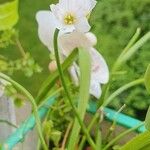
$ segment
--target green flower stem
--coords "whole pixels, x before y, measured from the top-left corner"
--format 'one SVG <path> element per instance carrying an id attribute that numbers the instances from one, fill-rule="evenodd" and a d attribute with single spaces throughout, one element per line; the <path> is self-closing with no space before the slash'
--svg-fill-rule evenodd
<path id="1" fill-rule="evenodd" d="M 15 41 L 16 45 L 21 54 L 23 58 L 26 57 L 26 54 L 24 49 L 20 41 L 17 36 L 16 34 Z"/>
<path id="2" fill-rule="evenodd" d="M 139 37 L 141 32 L 141 29 L 139 28 L 138 27 L 135 33 L 129 42 L 120 55 L 118 59 L 122 59 L 120 58 L 129 50 Z"/>
<path id="3" fill-rule="evenodd" d="M 112 71 L 113 72 L 114 72 L 118 69 L 119 63 L 123 56 L 132 46 L 136 41 L 138 38 L 141 32 L 141 29 L 139 28 L 137 28 L 136 32 L 133 36 L 129 42 L 120 55 L 113 66 Z"/>
<path id="4" fill-rule="evenodd" d="M 149 40 L 150 40 L 150 32 L 147 33 L 141 38 L 131 47 L 124 53 L 122 57 L 118 59 L 113 69 L 113 71 L 115 71 L 124 63 L 131 58 L 132 55 L 141 47 Z"/>
<path id="5" fill-rule="evenodd" d="M 40 89 L 37 98 L 36 96 L 36 101 L 39 105 L 41 103 L 44 98 L 45 100 L 45 97 L 51 88 L 51 86 L 52 88 L 58 78 L 59 74 L 58 70 L 57 70 L 47 78 L 44 82 L 41 89 Z M 75 61 L 77 57 L 77 54 L 78 50 L 76 49 L 74 49 L 72 53 L 68 56 L 62 65 L 62 69 L 63 71 L 67 69 L 73 61 Z"/>
<path id="6" fill-rule="evenodd" d="M 104 100 L 104 103 L 99 107 L 97 108 L 99 109 L 105 107 L 117 96 L 126 90 L 130 88 L 139 84 L 140 84 L 144 83 L 144 79 L 142 78 L 143 79 L 138 79 L 127 84 L 123 86 L 116 91 L 111 95 L 108 97 L 108 100 L 107 98 L 105 102 Z M 91 125 L 94 121 L 95 123 L 96 118 L 97 120 L 98 114 L 97 112 L 93 117 L 91 121 L 91 123 L 88 128 L 89 133 L 91 129 Z M 81 145 L 82 147 L 81 143 L 79 148 L 81 147 L 82 148 Z M 80 142 L 82 143 L 84 141 Z M 82 149 L 80 149 L 78 149 L 80 150 Z M 108 89 L 108 86 L 107 87 Z"/>
<path id="7" fill-rule="evenodd" d="M 64 88 L 64 91 L 72 108 L 77 118 L 83 132 L 86 136 L 87 139 L 89 143 L 92 147 L 94 150 L 95 148 L 95 144 L 90 136 L 90 135 L 82 121 L 80 117 L 76 108 L 77 107 L 75 107 L 70 94 L 66 85 L 63 72 L 62 69 L 59 56 L 58 48 L 57 39 L 58 41 L 57 37 L 58 38 L 59 31 L 57 28 L 54 35 L 54 48 L 56 60 L 59 73 L 63 88 Z"/>
<path id="8" fill-rule="evenodd" d="M 135 43 L 139 36 L 141 32 L 141 29 L 139 28 L 137 28 L 136 32 L 133 36 L 129 42 L 120 55 L 114 64 L 111 70 L 109 83 L 106 85 L 103 91 L 102 95 L 98 104 L 99 107 L 103 104 L 104 100 L 105 100 L 109 90 L 110 84 L 110 83 L 115 72 L 119 68 L 121 64 L 120 61 L 121 61 L 123 56 L 129 51 L 132 46 L 134 47 L 133 44 Z M 144 41 L 143 44 L 145 41 L 144 39 Z M 135 44 L 136 45 L 138 42 Z"/>
<path id="9" fill-rule="evenodd" d="M 44 149 L 44 150 L 48 150 L 48 149 L 45 142 L 42 132 L 42 128 L 40 119 L 38 115 L 38 109 L 35 101 L 33 97 L 26 89 L 16 82 L 4 74 L 2 73 L 0 73 L 0 78 L 2 78 L 7 81 L 11 83 L 14 87 L 22 92 L 26 95 L 30 102 L 31 102 L 32 106 L 36 121 L 37 128 L 40 140 L 41 140 L 41 143 Z"/>
<path id="10" fill-rule="evenodd" d="M 122 60 L 125 58 L 126 59 L 125 61 L 130 58 L 135 51 L 141 47 L 144 43 L 148 41 L 150 37 L 150 33 L 149 32 L 142 37 L 141 39 L 136 42 L 136 40 L 137 40 L 139 36 L 141 31 L 139 27 L 136 32 L 131 39 L 127 45 L 124 49 L 123 52 L 122 52 L 113 66 L 111 70 L 109 83 L 108 83 L 104 89 L 104 90 L 101 97 L 100 101 L 98 105 L 100 107 L 106 98 L 107 95 L 109 90 L 110 83 L 112 79 L 113 75 L 117 70 L 123 62 Z"/>
<path id="11" fill-rule="evenodd" d="M 99 116 L 100 115 L 98 111 L 95 116 L 94 114 L 94 116 L 87 129 L 88 131 L 89 133 L 90 131 L 99 117 Z M 84 136 L 81 141 L 78 149 L 81 150 L 83 150 L 83 147 L 85 143 L 86 139 L 86 137 Z"/>
<path id="12" fill-rule="evenodd" d="M 104 102 L 101 107 L 106 107 L 113 99 L 126 90 L 134 86 L 144 83 L 144 79 L 142 78 L 143 79 L 138 79 L 127 84 L 126 84 L 117 90 L 107 98 Z"/>
<path id="13" fill-rule="evenodd" d="M 142 126 L 144 123 L 141 124 L 133 128 L 127 130 L 123 132 L 112 140 L 101 150 L 106 150 L 111 146 L 114 144 L 126 135 L 132 132 Z"/>

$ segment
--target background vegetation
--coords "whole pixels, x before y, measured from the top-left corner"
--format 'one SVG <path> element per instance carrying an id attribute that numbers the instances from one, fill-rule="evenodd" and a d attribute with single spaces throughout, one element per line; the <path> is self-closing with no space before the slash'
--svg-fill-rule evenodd
<path id="1" fill-rule="evenodd" d="M 92 31 L 96 34 L 98 39 L 98 43 L 97 47 L 106 59 L 110 67 L 113 63 L 121 51 L 135 32 L 138 27 L 142 28 L 142 32 L 141 36 L 145 33 L 150 29 L 150 1 L 148 0 L 101 0 L 97 5 L 92 15 L 90 20 L 92 25 Z M 55 1 L 47 0 L 42 1 L 38 0 L 25 0 L 20 2 L 20 7 L 19 11 L 20 15 L 20 20 L 17 26 L 19 30 L 19 33 L 21 42 L 27 51 L 29 51 L 35 59 L 40 65 L 43 69 L 42 73 L 35 74 L 30 78 L 25 77 L 23 73 L 19 72 L 15 72 L 13 78 L 18 81 L 23 85 L 30 91 L 35 95 L 37 93 L 38 89 L 42 82 L 49 74 L 48 68 L 49 58 L 49 53 L 46 47 L 44 47 L 38 38 L 37 29 L 37 24 L 35 19 L 36 11 L 41 10 L 49 9 L 49 4 Z M 143 115 L 144 115 L 147 108 L 150 103 L 150 99 L 146 93 L 145 87 L 141 86 L 132 89 L 123 94 L 114 101 L 111 105 L 112 108 L 118 109 L 125 103 L 127 106 L 124 112 L 136 117 L 140 116 L 140 119 L 143 119 Z M 117 88 L 126 83 L 143 75 L 150 60 L 150 44 L 147 42 L 129 62 L 122 67 L 122 71 L 125 71 L 125 74 L 119 76 L 118 82 L 114 82 L 113 86 L 111 90 L 112 91 Z M 7 48 L 0 50 L 0 54 L 3 54 L 11 59 L 16 59 L 20 55 L 14 46 L 11 46 Z"/>

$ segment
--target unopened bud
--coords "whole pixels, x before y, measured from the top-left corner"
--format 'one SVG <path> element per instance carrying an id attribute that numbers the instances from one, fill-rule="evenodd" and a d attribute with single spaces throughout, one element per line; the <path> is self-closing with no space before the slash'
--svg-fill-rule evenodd
<path id="1" fill-rule="evenodd" d="M 55 60 L 54 60 L 50 62 L 48 67 L 50 71 L 51 72 L 52 72 L 56 71 L 57 67 L 57 64 Z"/>

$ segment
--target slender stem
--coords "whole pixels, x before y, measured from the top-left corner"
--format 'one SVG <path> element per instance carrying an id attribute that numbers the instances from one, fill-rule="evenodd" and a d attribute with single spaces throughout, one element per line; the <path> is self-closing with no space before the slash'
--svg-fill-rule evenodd
<path id="1" fill-rule="evenodd" d="M 45 142 L 42 132 L 41 122 L 39 117 L 38 114 L 38 109 L 35 101 L 33 97 L 26 89 L 16 82 L 7 76 L 2 73 L 0 73 L 0 78 L 2 78 L 7 81 L 11 83 L 12 83 L 13 86 L 25 94 L 29 100 L 31 102 L 32 106 L 36 121 L 37 128 L 38 132 L 42 145 L 44 149 L 44 150 L 48 150 L 48 149 Z"/>
<path id="2" fill-rule="evenodd" d="M 90 131 L 99 117 L 100 114 L 97 112 L 96 115 L 95 114 L 91 121 L 87 129 L 89 133 Z M 86 139 L 86 137 L 84 135 L 81 141 L 78 149 L 81 150 L 83 150 L 83 147 L 85 143 Z"/>
<path id="3" fill-rule="evenodd" d="M 68 137 L 73 123 L 71 122 L 68 126 L 68 127 L 64 136 L 64 137 L 61 148 L 59 149 L 61 150 L 65 150 L 65 147 L 67 140 Z"/>
<path id="4" fill-rule="evenodd" d="M 19 39 L 17 38 L 19 37 L 15 37 L 16 47 L 17 45 L 18 49 L 20 52 L 22 56 L 23 57 L 27 56 L 26 55 L 25 51 Z"/>
<path id="5" fill-rule="evenodd" d="M 55 83 L 58 78 L 59 74 L 58 70 L 57 70 L 47 78 L 42 85 L 42 87 L 39 91 L 38 96 L 36 97 L 36 101 L 39 105 L 44 98 L 45 100 L 45 97 L 48 92 Z M 74 49 L 72 53 L 67 57 L 62 65 L 62 69 L 65 70 L 69 67 L 72 62 L 76 60 L 77 56 L 77 54 L 78 50 L 76 49 Z"/>
<path id="6" fill-rule="evenodd" d="M 116 121 L 118 114 L 126 107 L 125 103 L 116 113 L 114 117 L 114 119 L 110 128 L 109 129 L 109 130 L 104 141 L 104 143 L 108 143 L 110 137 L 114 131 L 116 127 L 117 121 L 117 119 Z"/>
<path id="7" fill-rule="evenodd" d="M 103 107 L 105 107 L 117 96 L 126 90 L 136 85 L 140 84 L 144 82 L 144 81 L 143 77 L 142 79 L 138 79 L 127 84 L 120 88 L 111 95 L 110 95 L 108 99 L 105 100 L 107 101 L 104 101 L 103 105 L 99 107 L 99 109 Z M 91 122 L 91 123 L 94 122 L 94 121 L 97 117 L 97 113 L 96 113 L 93 118 Z M 81 141 L 81 143 L 79 149 L 79 150 L 83 150 L 80 148 L 82 148 L 84 143 L 83 142 L 85 141 Z M 88 129 L 90 128 L 91 129 L 90 125 Z M 108 89 L 108 86 L 107 87 Z"/>
<path id="8" fill-rule="evenodd" d="M 141 31 L 140 27 L 139 29 L 138 27 L 135 33 L 127 45 L 124 49 L 119 57 L 121 60 L 121 58 L 129 49 L 136 41 L 140 35 Z"/>
<path id="9" fill-rule="evenodd" d="M 100 100 L 98 106 L 100 107 L 106 98 L 107 95 L 109 90 L 110 83 L 115 72 L 120 66 L 120 61 L 122 58 L 129 50 L 138 38 L 141 32 L 141 29 L 139 28 L 137 28 L 136 32 L 131 39 L 127 45 L 123 50 L 122 52 L 116 61 L 113 65 L 112 69 L 111 70 L 109 83 L 105 86 L 107 87 L 105 87 Z"/>
<path id="10" fill-rule="evenodd" d="M 113 72 L 115 72 L 118 68 L 120 64 L 119 65 L 120 60 L 127 51 L 128 51 L 138 38 L 141 32 L 141 29 L 139 28 L 137 28 L 136 32 L 133 36 L 129 42 L 120 55 L 113 66 L 112 71 Z"/>
<path id="11" fill-rule="evenodd" d="M 144 82 L 144 81 L 143 77 L 142 79 L 138 79 L 127 84 L 123 86 L 117 90 L 112 94 L 108 97 L 106 101 L 104 101 L 103 105 L 100 107 L 105 107 L 117 96 L 126 90 L 132 87 L 142 83 Z"/>
<path id="12" fill-rule="evenodd" d="M 118 141 L 123 137 L 133 131 L 142 126 L 144 123 L 141 124 L 133 128 L 127 130 L 123 132 L 115 138 L 108 143 L 102 150 L 106 150 L 111 146 Z"/>
<path id="13" fill-rule="evenodd" d="M 121 56 L 121 58 L 117 60 L 117 62 L 116 66 L 115 66 L 113 71 L 117 70 L 120 66 L 128 60 L 129 60 L 132 55 L 141 47 L 150 39 L 150 32 L 147 33 L 141 38 L 131 47 L 130 47 L 126 53 L 125 52 L 122 58 Z"/>
<path id="14" fill-rule="evenodd" d="M 76 116 L 79 123 L 83 132 L 86 136 L 89 143 L 93 148 L 94 150 L 95 148 L 95 144 L 90 136 L 88 131 L 87 130 L 80 117 L 76 108 L 77 107 L 75 107 L 70 94 L 66 85 L 63 72 L 62 69 L 59 56 L 58 47 L 57 41 L 59 30 L 56 29 L 54 36 L 54 47 L 56 60 L 59 73 L 62 85 L 64 89 L 64 91 L 72 108 L 75 114 L 75 116 Z"/>

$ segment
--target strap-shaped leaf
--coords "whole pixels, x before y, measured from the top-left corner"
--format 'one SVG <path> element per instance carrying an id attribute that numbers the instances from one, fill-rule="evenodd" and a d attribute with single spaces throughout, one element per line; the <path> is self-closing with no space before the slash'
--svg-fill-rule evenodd
<path id="1" fill-rule="evenodd" d="M 150 93 L 150 63 L 145 74 L 145 79 L 144 77 L 145 81 L 145 85 L 148 92 Z"/>
<path id="2" fill-rule="evenodd" d="M 145 121 L 145 128 L 150 131 L 150 106 L 149 109 L 148 109 Z"/>
<path id="3" fill-rule="evenodd" d="M 145 74 L 144 81 L 145 79 L 145 85 L 148 92 L 150 93 L 150 65 L 149 65 Z M 145 128 L 150 131 L 150 106 L 149 109 L 148 109 L 145 121 Z"/>
<path id="4" fill-rule="evenodd" d="M 0 6 L 0 31 L 10 29 L 17 23 L 19 17 L 18 16 L 18 0 L 13 0 L 15 1 L 5 2 L 7 3 L 2 3 Z"/>
<path id="5" fill-rule="evenodd" d="M 90 79 L 91 75 L 91 60 L 89 52 L 85 49 L 81 48 L 79 50 L 79 57 L 80 73 L 80 90 L 79 97 L 78 108 L 78 112 L 82 120 L 84 120 L 84 118 L 88 104 L 89 96 Z M 68 147 L 69 150 L 74 150 L 79 138 L 78 138 L 80 131 L 81 128 L 79 123 L 77 119 L 75 119 L 75 120 L 71 134 L 69 142 Z"/>
<path id="6" fill-rule="evenodd" d="M 134 138 L 122 147 L 118 150 L 149 150 L 150 148 L 150 132 L 146 132 L 144 133 L 143 133 Z"/>

